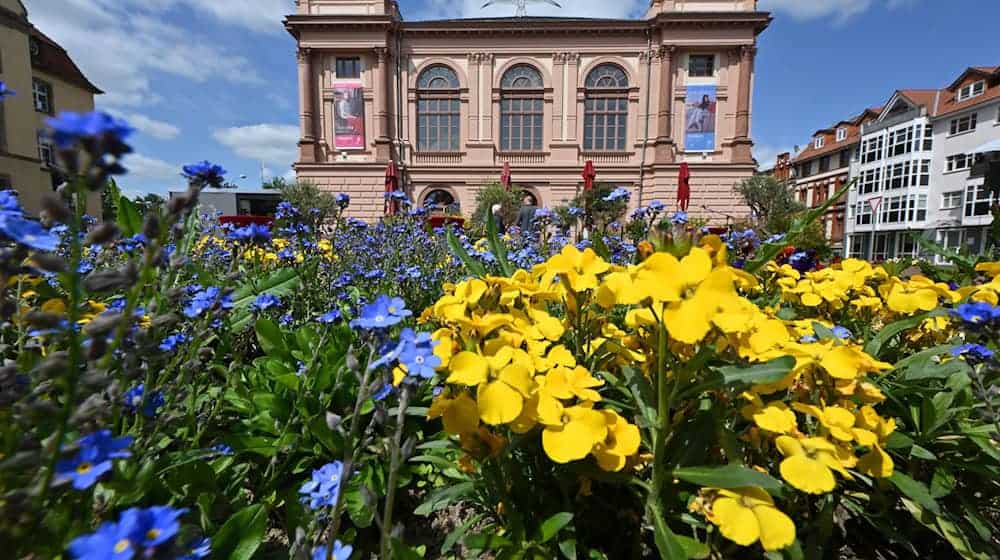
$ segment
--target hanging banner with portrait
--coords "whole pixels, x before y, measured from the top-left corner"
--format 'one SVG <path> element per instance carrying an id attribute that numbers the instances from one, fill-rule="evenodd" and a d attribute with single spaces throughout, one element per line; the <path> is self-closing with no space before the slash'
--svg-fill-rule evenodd
<path id="1" fill-rule="evenodd" d="M 333 115 L 334 119 L 334 140 L 336 149 L 343 150 L 365 149 L 365 135 L 363 85 L 359 83 L 338 83 L 334 85 Z"/>
<path id="2" fill-rule="evenodd" d="M 688 86 L 685 104 L 685 141 L 684 150 L 690 152 L 710 152 L 716 150 L 716 123 L 717 101 L 715 85 L 696 85 Z"/>

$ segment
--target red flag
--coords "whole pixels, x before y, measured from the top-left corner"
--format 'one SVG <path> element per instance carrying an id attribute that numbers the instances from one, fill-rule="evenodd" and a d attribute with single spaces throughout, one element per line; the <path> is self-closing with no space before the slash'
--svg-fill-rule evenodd
<path id="1" fill-rule="evenodd" d="M 385 173 L 385 190 L 386 202 L 384 206 L 385 215 L 395 215 L 398 210 L 398 202 L 390 196 L 397 190 L 398 182 L 398 175 L 396 166 L 394 161 L 390 161 L 387 166 Z"/>
<path id="2" fill-rule="evenodd" d="M 596 172 L 592 160 L 586 160 L 582 175 L 584 182 L 584 192 L 591 190 L 594 186 L 594 180 L 596 176 Z"/>
<path id="3" fill-rule="evenodd" d="M 688 208 L 691 196 L 690 181 L 690 170 L 688 164 L 685 162 L 680 165 L 678 180 L 677 202 L 679 209 L 686 212 Z"/>
<path id="4" fill-rule="evenodd" d="M 509 191 L 511 188 L 511 169 L 508 161 L 503 164 L 502 171 L 500 177 L 500 181 L 503 186 Z"/>

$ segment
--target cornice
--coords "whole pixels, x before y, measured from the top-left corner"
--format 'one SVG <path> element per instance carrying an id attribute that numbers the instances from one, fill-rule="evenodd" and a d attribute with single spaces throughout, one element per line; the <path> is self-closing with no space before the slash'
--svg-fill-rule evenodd
<path id="1" fill-rule="evenodd" d="M 27 18 L 7 8 L 0 6 L 0 27 L 6 27 L 27 33 L 30 33 L 30 24 L 27 19 Z"/>

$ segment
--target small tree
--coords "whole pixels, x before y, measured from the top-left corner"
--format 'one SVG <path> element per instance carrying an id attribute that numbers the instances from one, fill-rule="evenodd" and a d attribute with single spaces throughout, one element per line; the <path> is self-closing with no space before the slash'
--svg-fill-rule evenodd
<path id="1" fill-rule="evenodd" d="M 283 200 L 288 202 L 300 210 L 314 226 L 324 223 L 334 215 L 337 209 L 337 204 L 335 196 L 311 183 L 303 181 L 288 182 L 281 178 L 274 178 L 270 183 L 272 187 L 279 191 Z"/>
<path id="2" fill-rule="evenodd" d="M 756 175 L 742 181 L 737 187 L 737 190 L 756 218 L 760 226 L 769 233 L 782 233 L 788 230 L 794 217 L 805 209 L 804 205 L 795 200 L 791 191 L 786 181 L 780 181 L 770 175 Z"/>
<path id="3" fill-rule="evenodd" d="M 598 183 L 591 189 L 577 195 L 569 205 L 585 211 L 584 219 L 585 225 L 593 230 L 595 228 L 603 231 L 608 224 L 622 217 L 628 206 L 628 198 L 622 198 L 607 200 L 609 196 L 615 189 L 614 185 L 603 183 Z"/>
<path id="4" fill-rule="evenodd" d="M 487 185 L 477 192 L 475 210 L 472 217 L 472 227 L 485 227 L 488 215 L 495 204 L 501 204 L 500 214 L 505 224 L 509 226 L 515 223 L 520 209 L 524 191 L 516 186 L 509 190 L 497 181 Z"/>
<path id="5" fill-rule="evenodd" d="M 144 216 L 151 212 L 157 211 L 165 202 L 164 198 L 154 193 L 147 193 L 147 194 L 134 200 L 136 207 L 140 214 Z"/>

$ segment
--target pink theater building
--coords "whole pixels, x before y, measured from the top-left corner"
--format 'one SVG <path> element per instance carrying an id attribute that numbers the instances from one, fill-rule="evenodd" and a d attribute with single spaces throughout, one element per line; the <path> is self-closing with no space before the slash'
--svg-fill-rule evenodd
<path id="1" fill-rule="evenodd" d="M 354 216 L 371 219 L 383 214 L 386 167 L 394 161 L 402 188 L 416 203 L 458 204 L 464 213 L 471 213 L 478 188 L 498 181 L 505 162 L 509 164 L 513 183 L 534 193 L 544 207 L 557 205 L 573 197 L 582 187 L 581 169 L 589 159 L 597 169 L 597 181 L 631 188 L 633 205 L 675 201 L 680 163 L 688 162 L 691 174 L 691 213 L 717 219 L 746 216 L 733 185 L 755 173 L 750 132 L 756 37 L 769 25 L 770 15 L 756 11 L 756 0 L 652 0 L 643 20 L 534 17 L 404 21 L 392 0 L 297 0 L 297 12 L 284 22 L 298 44 L 301 137 L 295 169 L 298 179 L 351 195 Z"/>

